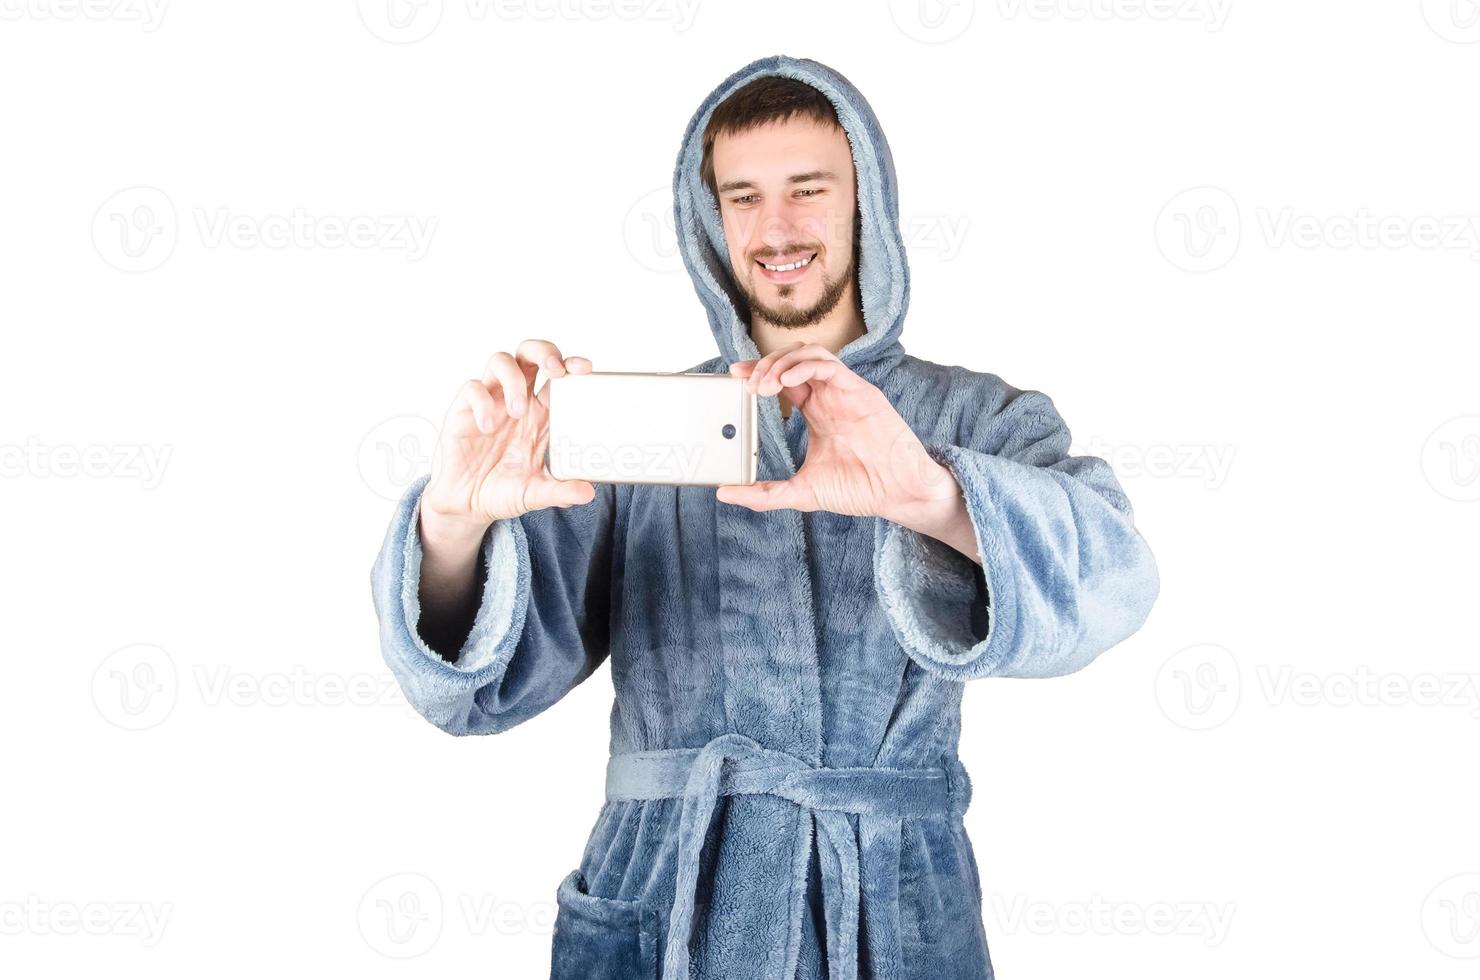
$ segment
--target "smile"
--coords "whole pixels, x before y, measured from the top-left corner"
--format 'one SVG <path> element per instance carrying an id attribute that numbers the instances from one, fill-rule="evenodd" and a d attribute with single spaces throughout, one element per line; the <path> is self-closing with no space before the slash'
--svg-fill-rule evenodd
<path id="1" fill-rule="evenodd" d="M 802 268 L 808 265 L 815 257 L 816 252 L 803 259 L 791 263 L 779 265 L 773 265 L 763 262 L 759 263 L 770 272 L 787 272 Z"/>
<path id="2" fill-rule="evenodd" d="M 757 260 L 757 264 L 761 267 L 761 278 L 770 283 L 780 285 L 790 284 L 798 281 L 807 276 L 811 264 L 818 253 L 814 252 L 798 260 L 786 263 L 772 264 Z"/>

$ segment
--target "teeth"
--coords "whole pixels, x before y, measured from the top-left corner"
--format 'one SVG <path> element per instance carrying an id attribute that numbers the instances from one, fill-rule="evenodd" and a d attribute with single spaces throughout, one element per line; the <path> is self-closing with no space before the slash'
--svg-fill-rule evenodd
<path id="1" fill-rule="evenodd" d="M 766 269 L 775 272 L 784 272 L 803 267 L 809 264 L 816 255 L 785 265 L 772 265 L 762 262 Z"/>

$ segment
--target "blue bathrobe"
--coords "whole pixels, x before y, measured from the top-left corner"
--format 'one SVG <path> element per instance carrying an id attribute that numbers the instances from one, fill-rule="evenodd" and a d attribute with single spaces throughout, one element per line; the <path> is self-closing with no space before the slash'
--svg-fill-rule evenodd
<path id="1" fill-rule="evenodd" d="M 852 146 L 861 216 L 859 283 L 866 333 L 837 352 L 842 362 L 881 391 L 962 488 L 984 567 L 943 543 L 883 519 L 781 509 L 764 513 L 716 501 L 714 488 L 600 483 L 588 505 L 539 510 L 493 524 L 482 543 L 486 576 L 474 627 L 460 650 L 433 651 L 418 633 L 418 505 L 425 477 L 408 489 L 395 512 L 371 576 L 384 656 L 411 703 L 432 723 L 454 735 L 500 733 L 546 710 L 609 659 L 614 690 L 605 799 L 578 865 L 558 885 L 552 963 L 554 980 L 873 978 L 884 980 L 976 980 L 993 976 L 982 921 L 982 886 L 963 820 L 973 789 L 958 756 L 961 698 L 966 683 L 989 677 L 1049 677 L 1074 672 L 1142 626 L 1158 592 L 1158 572 L 1112 469 L 1099 457 L 1069 456 L 1070 430 L 1044 393 L 1014 388 L 997 376 L 908 357 L 899 342 L 910 293 L 891 153 L 869 104 L 843 76 L 816 61 L 774 55 L 731 74 L 704 99 L 685 131 L 673 182 L 678 243 L 721 353 L 687 371 L 727 373 L 730 362 L 757 358 L 744 297 L 732 281 L 716 202 L 700 176 L 702 130 L 715 104 L 757 76 L 784 75 L 812 84 L 832 100 Z M 787 479 L 808 450 L 803 412 L 782 419 L 776 397 L 761 398 L 760 479 Z M 504 787 L 539 805 L 539 787 Z"/>

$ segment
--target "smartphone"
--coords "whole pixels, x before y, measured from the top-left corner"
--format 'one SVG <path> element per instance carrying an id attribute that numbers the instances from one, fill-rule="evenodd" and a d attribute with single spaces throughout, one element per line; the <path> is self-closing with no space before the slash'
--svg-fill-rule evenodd
<path id="1" fill-rule="evenodd" d="M 594 482 L 692 485 L 751 484 L 756 482 L 759 450 L 757 396 L 746 390 L 744 379 L 725 374 L 617 372 L 587 372 L 548 379 L 549 436 L 545 463 L 555 479 L 580 479 Z"/>

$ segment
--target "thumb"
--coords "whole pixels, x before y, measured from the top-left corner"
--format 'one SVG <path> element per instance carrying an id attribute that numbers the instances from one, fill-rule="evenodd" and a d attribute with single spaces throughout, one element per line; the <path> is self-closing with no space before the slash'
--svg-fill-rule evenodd
<path id="1" fill-rule="evenodd" d="M 723 485 L 716 489 L 716 498 L 721 502 L 742 506 L 759 511 L 767 511 L 783 507 L 791 506 L 792 488 L 789 481 L 759 481 L 753 484 Z"/>
<path id="2" fill-rule="evenodd" d="M 557 480 L 546 477 L 537 479 L 526 488 L 525 503 L 531 510 L 552 507 L 564 507 L 580 505 L 591 502 L 595 496 L 595 488 L 591 482 L 583 480 Z"/>

